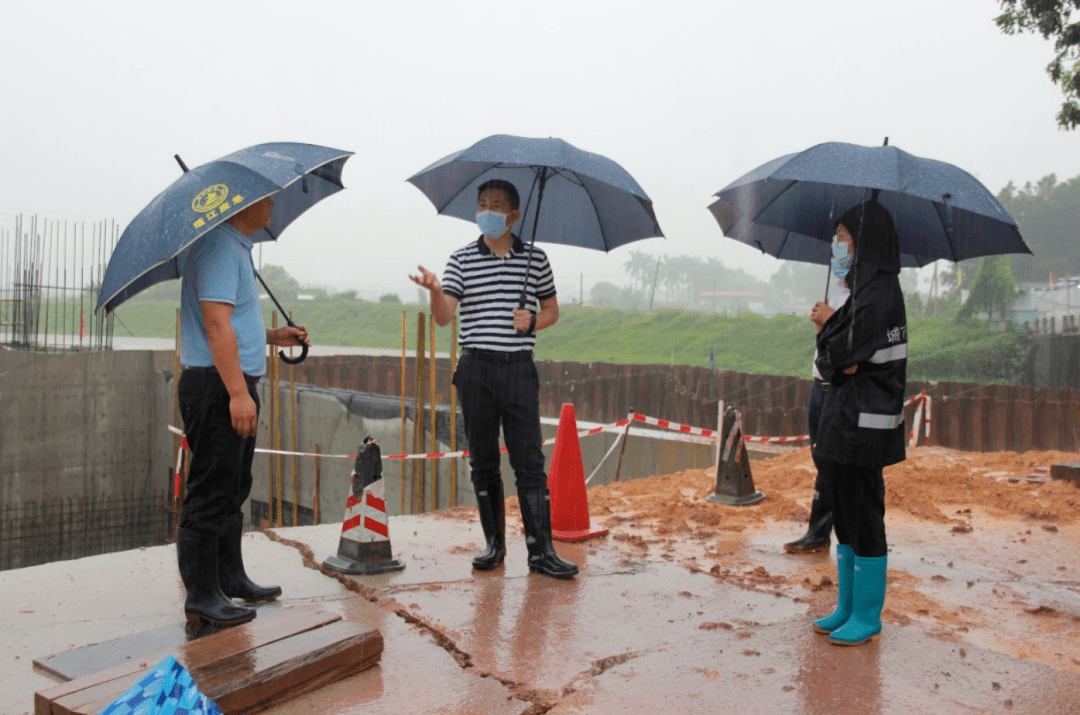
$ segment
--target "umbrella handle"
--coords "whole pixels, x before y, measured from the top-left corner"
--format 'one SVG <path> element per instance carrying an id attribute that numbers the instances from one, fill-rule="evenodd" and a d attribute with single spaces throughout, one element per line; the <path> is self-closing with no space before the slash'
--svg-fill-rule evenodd
<path id="1" fill-rule="evenodd" d="M 280 359 L 287 364 L 292 365 L 298 364 L 304 361 L 308 355 L 309 347 L 307 344 L 301 343 L 302 352 L 298 357 L 292 358 L 287 355 L 284 350 L 279 350 L 278 354 Z M 286 316 L 286 322 L 288 327 L 297 327 L 294 321 L 290 318 Z"/>
<path id="2" fill-rule="evenodd" d="M 297 327 L 293 320 L 289 316 L 278 301 L 258 272 L 254 271 L 256 277 L 266 290 L 268 295 L 274 303 L 285 319 L 288 327 Z M 283 350 L 279 350 L 279 358 L 286 363 L 292 365 L 298 364 L 304 361 L 308 354 L 308 345 L 301 343 L 302 351 L 299 357 L 295 358 L 288 357 Z"/>
<path id="3" fill-rule="evenodd" d="M 302 344 L 302 352 L 297 358 L 289 358 L 283 350 L 279 350 L 279 358 L 284 362 L 291 365 L 295 365 L 304 361 L 308 354 L 309 349 L 306 344 Z M 289 321 L 291 327 L 293 322 Z"/>

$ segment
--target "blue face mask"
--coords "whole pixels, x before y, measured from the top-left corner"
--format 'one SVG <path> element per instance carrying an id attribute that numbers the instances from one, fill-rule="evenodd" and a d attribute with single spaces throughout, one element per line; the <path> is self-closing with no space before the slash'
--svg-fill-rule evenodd
<path id="1" fill-rule="evenodd" d="M 484 211 L 476 214 L 476 219 L 478 227 L 485 236 L 492 239 L 499 238 L 507 232 L 508 228 L 506 224 L 507 214 L 500 213 L 492 211 Z"/>
<path id="2" fill-rule="evenodd" d="M 831 271 L 836 278 L 842 280 L 846 277 L 854 261 L 854 255 L 848 252 L 848 244 L 834 241 L 832 244 Z"/>

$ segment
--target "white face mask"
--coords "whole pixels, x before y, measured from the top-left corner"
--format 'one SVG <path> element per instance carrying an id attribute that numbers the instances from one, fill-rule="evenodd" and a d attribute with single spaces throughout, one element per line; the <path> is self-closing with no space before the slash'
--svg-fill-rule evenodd
<path id="1" fill-rule="evenodd" d="M 492 239 L 498 238 L 507 232 L 506 220 L 509 214 L 505 214 L 492 211 L 484 211 L 476 214 L 476 219 L 478 227 L 485 236 Z"/>

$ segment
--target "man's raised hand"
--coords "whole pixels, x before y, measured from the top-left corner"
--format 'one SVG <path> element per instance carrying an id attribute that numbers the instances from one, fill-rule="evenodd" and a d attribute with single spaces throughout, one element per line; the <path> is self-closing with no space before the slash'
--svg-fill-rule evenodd
<path id="1" fill-rule="evenodd" d="M 409 278 L 418 285 L 431 291 L 441 290 L 441 285 L 435 274 L 425 269 L 422 265 L 418 265 L 419 275 L 409 274 Z"/>

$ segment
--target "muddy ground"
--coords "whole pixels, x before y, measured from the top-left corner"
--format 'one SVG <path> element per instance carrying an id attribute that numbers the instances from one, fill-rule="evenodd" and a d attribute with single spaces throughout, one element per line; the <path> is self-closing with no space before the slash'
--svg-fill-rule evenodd
<path id="1" fill-rule="evenodd" d="M 1075 454 L 1061 452 L 971 453 L 933 447 L 912 448 L 906 461 L 885 470 L 887 531 L 890 543 L 889 585 L 883 619 L 886 624 L 916 625 L 940 639 L 977 644 L 1005 654 L 1080 673 L 1080 489 L 1068 482 L 1009 481 L 1009 477 L 1027 477 L 1039 467 L 1077 459 Z M 781 544 L 805 532 L 816 471 L 806 448 L 769 460 L 752 462 L 755 485 L 767 494 L 766 500 L 750 507 L 718 509 L 703 499 L 715 489 L 714 470 L 693 470 L 589 489 L 592 520 L 611 528 L 614 538 L 627 541 L 646 553 L 758 590 L 778 592 L 826 608 L 835 602 L 835 562 L 822 556 L 780 556 Z"/>

